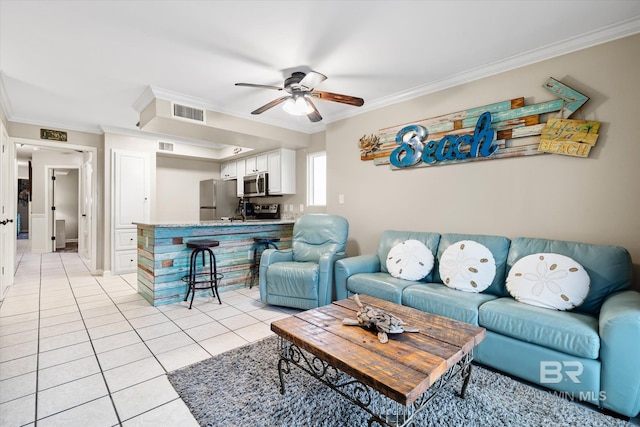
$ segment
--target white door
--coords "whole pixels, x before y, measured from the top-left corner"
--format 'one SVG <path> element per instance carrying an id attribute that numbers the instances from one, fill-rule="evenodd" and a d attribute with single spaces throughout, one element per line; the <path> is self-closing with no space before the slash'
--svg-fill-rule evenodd
<path id="1" fill-rule="evenodd" d="M 148 172 L 149 164 L 148 155 L 144 153 L 128 152 L 114 150 L 114 177 L 113 181 L 114 191 L 114 210 L 113 224 L 116 229 L 125 228 L 135 228 L 134 222 L 144 222 L 149 220 L 150 214 L 150 205 L 149 201 L 150 183 L 148 177 Z"/>
<path id="2" fill-rule="evenodd" d="M 78 242 L 78 253 L 86 257 L 90 256 L 89 248 L 91 248 L 92 210 L 92 178 L 93 172 L 91 164 L 92 156 L 92 152 L 83 152 L 83 164 L 80 170 L 79 185 L 79 219 Z"/>
<path id="3" fill-rule="evenodd" d="M 50 225 L 49 229 L 51 230 L 49 238 L 50 244 L 49 252 L 56 252 L 56 244 L 55 237 L 57 234 L 56 209 L 55 186 L 55 169 L 51 168 L 48 171 L 48 179 L 49 187 L 48 192 L 49 198 L 47 204 L 49 210 L 50 208 Z"/>
<path id="4" fill-rule="evenodd" d="M 0 120 L 0 144 L 1 148 L 0 157 L 0 300 L 2 300 L 7 287 L 13 284 L 13 280 L 16 263 L 16 253 L 17 221 L 16 223 L 17 181 L 15 170 L 16 164 L 15 147 L 10 141 L 4 126 Z"/>
<path id="5" fill-rule="evenodd" d="M 122 235 L 129 235 L 131 231 L 135 232 L 137 227 L 133 222 L 146 223 L 150 222 L 150 188 L 149 157 L 146 153 L 142 153 L 114 150 L 112 176 L 112 201 L 113 205 L 112 228 L 112 260 L 111 267 L 114 274 L 119 274 L 136 271 L 137 265 L 137 242 L 133 239 L 129 239 L 131 245 L 117 245 Z"/>

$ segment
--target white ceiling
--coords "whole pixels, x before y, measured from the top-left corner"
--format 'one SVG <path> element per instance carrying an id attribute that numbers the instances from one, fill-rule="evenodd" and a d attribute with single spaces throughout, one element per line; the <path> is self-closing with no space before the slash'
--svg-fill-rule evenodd
<path id="1" fill-rule="evenodd" d="M 0 1 L 0 99 L 9 120 L 60 129 L 80 130 L 99 133 L 109 128 L 135 131 L 139 116 L 133 106 L 149 86 L 192 105 L 310 133 L 324 129 L 326 123 L 406 99 L 631 34 L 640 32 L 640 0 L 566 1 L 184 1 Z M 325 120 L 312 125 L 306 117 L 289 116 L 278 106 L 256 117 L 249 112 L 281 95 L 278 91 L 234 86 L 235 81 L 279 85 L 293 71 L 314 69 L 329 77 L 318 89 L 365 98 L 365 105 L 361 108 L 317 100 L 316 104 Z"/>

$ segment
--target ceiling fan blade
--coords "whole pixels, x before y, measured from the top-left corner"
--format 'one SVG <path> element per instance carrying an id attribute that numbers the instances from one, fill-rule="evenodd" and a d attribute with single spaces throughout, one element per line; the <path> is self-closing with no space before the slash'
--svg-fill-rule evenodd
<path id="1" fill-rule="evenodd" d="M 327 92 L 319 91 L 311 91 L 310 95 L 315 98 L 327 101 L 337 102 L 351 105 L 356 106 L 361 106 L 364 104 L 364 100 L 361 98 L 345 95 Z"/>
<path id="2" fill-rule="evenodd" d="M 279 90 L 283 90 L 283 88 L 281 87 L 269 85 L 265 85 L 248 83 L 235 83 L 236 86 L 253 87 L 270 89 Z"/>
<path id="3" fill-rule="evenodd" d="M 289 96 L 284 96 L 286 97 L 281 97 L 274 100 L 251 112 L 251 114 L 255 115 L 260 114 L 273 107 L 283 102 L 289 98 L 291 97 Z"/>
<path id="4" fill-rule="evenodd" d="M 310 90 L 312 90 L 328 78 L 320 73 L 311 71 L 305 75 L 305 76 L 299 83 L 300 86 L 303 86 Z"/>
<path id="5" fill-rule="evenodd" d="M 311 122 L 318 122 L 322 120 L 322 117 L 314 104 L 310 99 L 306 98 L 306 102 L 314 109 L 311 113 L 307 114 L 307 116 Z"/>

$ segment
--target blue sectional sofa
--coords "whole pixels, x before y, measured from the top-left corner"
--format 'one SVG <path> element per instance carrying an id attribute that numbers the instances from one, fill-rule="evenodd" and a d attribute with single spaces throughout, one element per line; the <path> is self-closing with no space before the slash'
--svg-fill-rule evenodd
<path id="1" fill-rule="evenodd" d="M 475 349 L 475 361 L 547 388 L 565 397 L 584 401 L 625 416 L 634 417 L 640 412 L 640 293 L 629 290 L 632 280 L 632 265 L 629 253 L 622 247 L 529 238 L 509 238 L 497 236 L 398 231 L 387 230 L 380 238 L 376 254 L 361 255 L 337 261 L 335 266 L 336 298 L 341 300 L 357 292 L 484 327 L 487 331 L 485 340 Z M 511 297 L 506 287 L 506 280 L 512 266 L 524 256 L 541 253 L 560 254 L 571 258 L 583 266 L 590 279 L 589 293 L 583 303 L 570 311 L 559 311 L 522 303 Z M 470 240 L 480 243 L 490 250 L 495 260 L 496 272 L 493 282 L 481 293 L 464 292 L 444 285 L 439 273 L 439 262 L 444 251 L 451 245 L 462 240 Z M 391 276 L 386 267 L 387 255 L 393 246 L 407 240 L 420 240 L 434 255 L 434 267 L 426 277 L 419 281 L 410 281 Z"/>

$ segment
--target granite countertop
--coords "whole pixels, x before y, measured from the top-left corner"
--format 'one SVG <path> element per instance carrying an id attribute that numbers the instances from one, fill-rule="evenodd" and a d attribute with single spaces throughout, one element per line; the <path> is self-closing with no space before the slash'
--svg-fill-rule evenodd
<path id="1" fill-rule="evenodd" d="M 139 225 L 161 227 L 178 227 L 223 226 L 249 226 L 262 225 L 285 224 L 291 224 L 295 223 L 295 220 L 289 219 L 282 219 L 278 220 L 272 219 L 267 219 L 263 220 L 259 219 L 250 219 L 245 221 L 239 220 L 222 220 L 200 221 L 170 222 L 156 221 L 157 222 L 148 223 L 134 222 L 133 224 Z"/>

